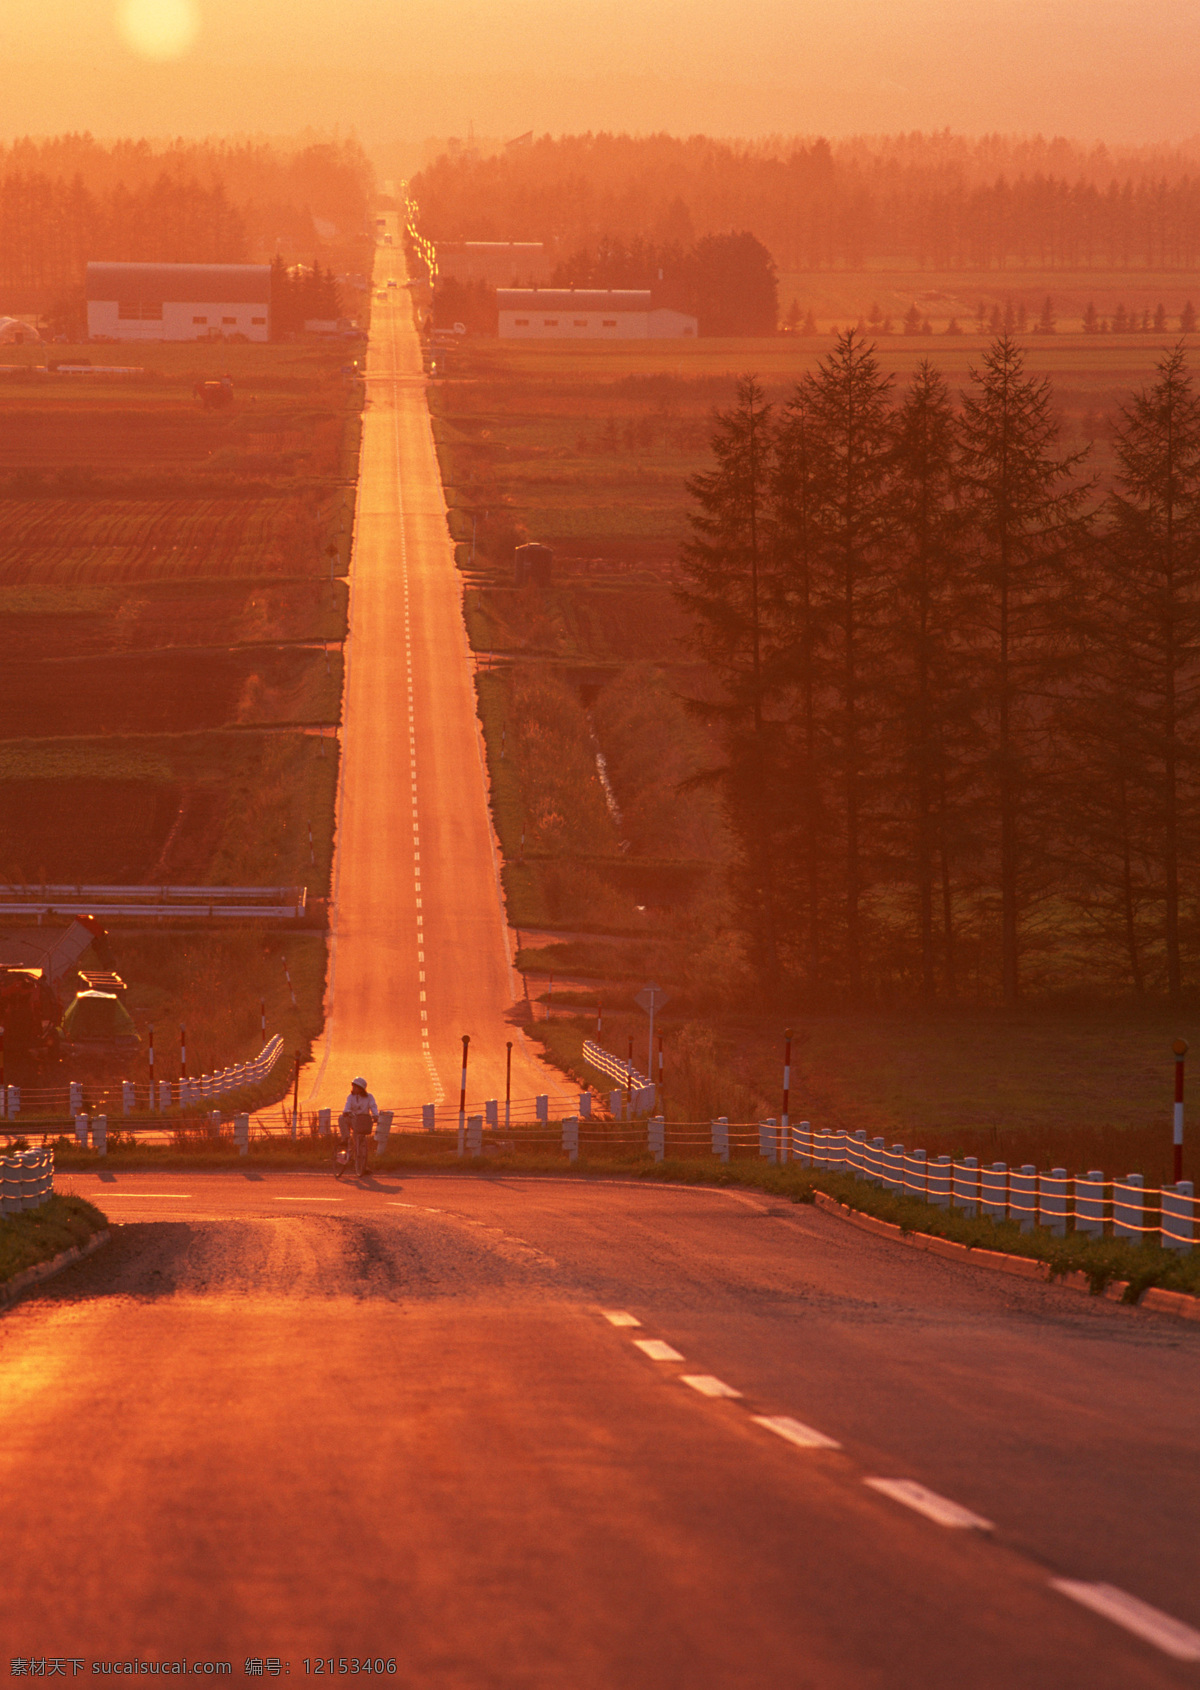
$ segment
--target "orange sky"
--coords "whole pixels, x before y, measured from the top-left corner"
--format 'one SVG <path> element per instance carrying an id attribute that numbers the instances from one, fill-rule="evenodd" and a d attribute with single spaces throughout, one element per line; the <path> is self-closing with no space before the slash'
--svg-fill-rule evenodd
<path id="1" fill-rule="evenodd" d="M 276 131 L 351 125 L 368 141 L 463 132 L 472 121 L 480 135 L 618 127 L 737 134 L 890 131 L 948 126 L 961 132 L 1036 131 L 1123 141 L 1180 139 L 1200 132 L 1200 4 L 1193 0 L 726 0 L 378 0 L 0 0 L 0 62 L 6 66 L 0 135 L 87 128 L 100 135 Z"/>

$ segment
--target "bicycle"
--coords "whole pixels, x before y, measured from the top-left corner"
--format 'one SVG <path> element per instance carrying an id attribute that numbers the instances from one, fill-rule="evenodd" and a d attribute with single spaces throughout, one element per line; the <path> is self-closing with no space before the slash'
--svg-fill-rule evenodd
<path id="1" fill-rule="evenodd" d="M 374 1117 L 365 1117 L 371 1124 L 366 1130 L 355 1130 L 351 1124 L 354 1118 L 344 1113 L 339 1119 L 340 1139 L 334 1150 L 335 1178 L 340 1180 L 352 1167 L 355 1178 L 361 1179 L 367 1173 L 369 1153 L 369 1141 L 375 1125 Z"/>

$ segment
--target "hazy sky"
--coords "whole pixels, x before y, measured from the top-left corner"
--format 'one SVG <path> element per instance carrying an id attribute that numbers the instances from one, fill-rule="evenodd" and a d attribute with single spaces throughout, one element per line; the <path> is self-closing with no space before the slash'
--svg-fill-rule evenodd
<path id="1" fill-rule="evenodd" d="M 1032 131 L 1127 141 L 1180 139 L 1200 131 L 1200 0 L 735 0 L 330 0 L 0 0 L 0 62 L 5 68 L 0 133 L 8 136 L 87 128 L 100 135 L 275 131 L 351 125 L 368 141 L 464 132 L 469 122 L 486 135 L 612 127 L 739 134 L 887 131 L 948 126 L 961 132 Z"/>

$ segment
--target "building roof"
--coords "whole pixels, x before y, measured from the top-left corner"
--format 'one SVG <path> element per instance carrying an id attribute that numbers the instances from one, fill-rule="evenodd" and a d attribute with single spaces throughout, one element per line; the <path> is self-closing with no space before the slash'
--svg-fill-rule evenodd
<path id="1" fill-rule="evenodd" d="M 499 310 L 603 311 L 645 312 L 651 308 L 651 290 L 549 289 L 497 289 L 497 301 Z"/>
<path id="2" fill-rule="evenodd" d="M 160 264 L 89 262 L 87 266 L 86 293 L 89 301 L 103 301 L 267 304 L 270 297 L 270 267 L 265 265 L 205 264 Z"/>

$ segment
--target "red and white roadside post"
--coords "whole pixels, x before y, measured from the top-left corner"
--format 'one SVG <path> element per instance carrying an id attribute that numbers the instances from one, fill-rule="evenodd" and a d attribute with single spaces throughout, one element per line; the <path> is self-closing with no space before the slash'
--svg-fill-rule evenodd
<path id="1" fill-rule="evenodd" d="M 465 1130 L 465 1105 L 468 1059 L 470 1036 L 465 1034 L 462 1037 L 462 1062 L 460 1092 L 459 1123 L 460 1140 Z"/>
<path id="2" fill-rule="evenodd" d="M 792 1029 L 788 1027 L 785 1031 L 785 1046 L 784 1059 L 781 1120 L 777 1162 L 782 1165 L 787 1160 L 790 1135 L 789 1108 L 790 1100 L 790 1082 L 792 1039 Z"/>
<path id="3" fill-rule="evenodd" d="M 1173 1125 L 1173 1182 L 1178 1185 L 1183 1177 L 1184 1062 L 1188 1049 L 1187 1041 L 1178 1038 L 1173 1045 L 1175 1064 L 1175 1079 Z"/>
<path id="4" fill-rule="evenodd" d="M 663 1059 L 663 1036 L 660 1032 L 658 1039 L 657 1054 L 658 1058 L 657 1071 L 657 1110 L 665 1116 L 664 1068 Z"/>
<path id="5" fill-rule="evenodd" d="M 506 1050 L 505 1125 L 506 1130 L 510 1127 L 511 1117 L 511 1069 L 513 1041 L 506 1041 Z M 465 1076 L 465 1061 L 464 1063 L 464 1078 Z"/>
<path id="6" fill-rule="evenodd" d="M 185 1101 L 187 1073 L 186 1042 L 186 1027 L 180 1026 L 180 1075 L 179 1098 L 181 1108 Z"/>
<path id="7" fill-rule="evenodd" d="M 154 1037 L 153 1025 L 148 1025 L 148 1059 L 149 1081 L 149 1107 L 151 1112 L 156 1112 L 157 1106 L 155 1083 Z"/>
<path id="8" fill-rule="evenodd" d="M 602 1004 L 598 1002 L 596 1014 L 596 1038 L 598 1042 L 602 1035 Z"/>

